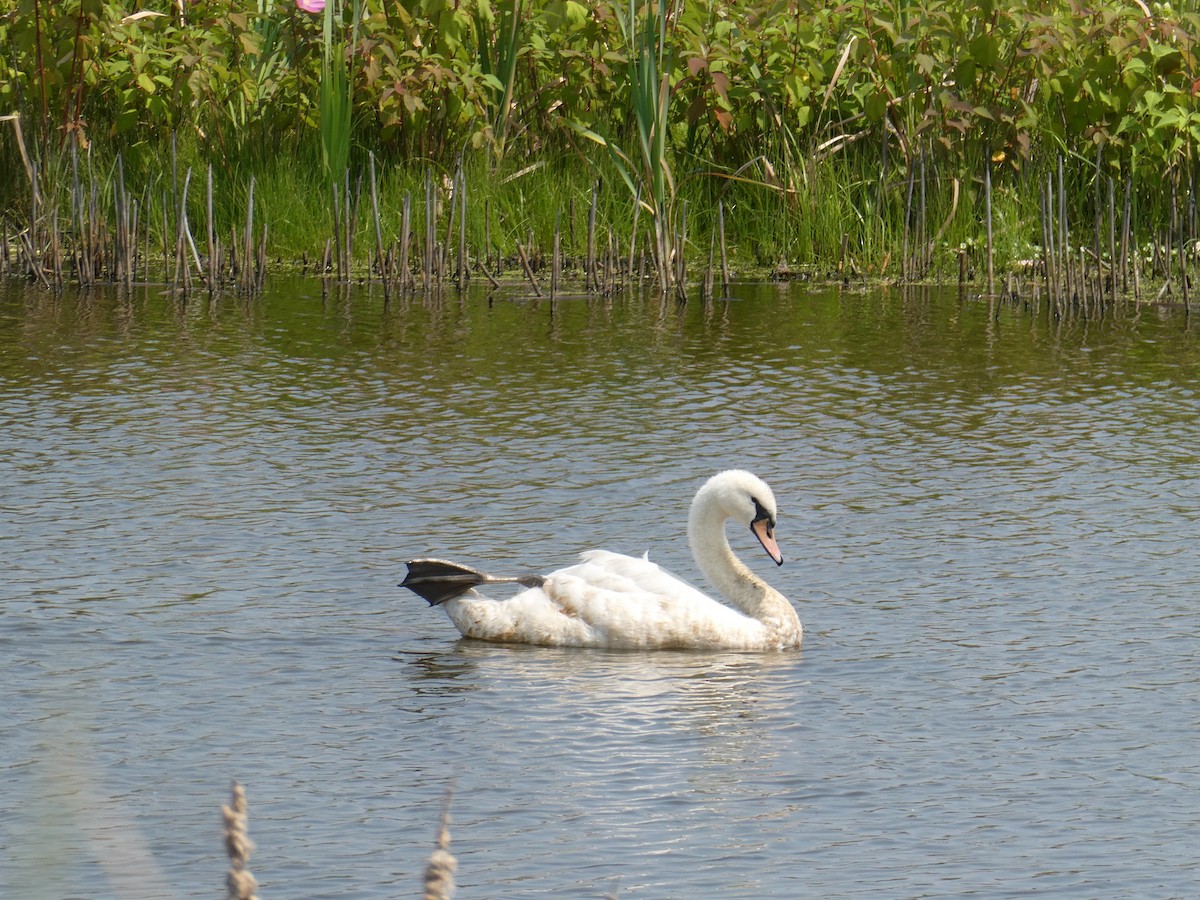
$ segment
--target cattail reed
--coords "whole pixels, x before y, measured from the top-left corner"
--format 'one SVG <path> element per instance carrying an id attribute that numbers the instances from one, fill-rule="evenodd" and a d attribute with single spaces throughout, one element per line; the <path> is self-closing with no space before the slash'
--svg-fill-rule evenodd
<path id="1" fill-rule="evenodd" d="M 454 890 L 454 874 L 457 868 L 457 861 L 450 851 L 449 815 L 450 797 L 448 792 L 444 805 L 436 837 L 435 849 L 431 855 L 424 876 L 424 900 L 450 900 Z"/>
<path id="2" fill-rule="evenodd" d="M 223 830 L 230 866 L 226 882 L 228 900 L 257 900 L 257 882 L 247 866 L 254 846 L 248 835 L 247 805 L 244 789 L 235 781 L 232 785 L 230 805 L 222 805 Z"/>

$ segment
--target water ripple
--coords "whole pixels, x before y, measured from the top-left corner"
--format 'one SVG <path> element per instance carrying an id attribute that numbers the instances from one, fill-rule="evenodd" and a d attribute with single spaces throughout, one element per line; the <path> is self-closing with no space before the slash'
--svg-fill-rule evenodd
<path id="1" fill-rule="evenodd" d="M 6 560 L 0 656 L 10 680 L 0 758 L 11 779 L 0 830 L 0 892 L 7 896 L 207 896 L 223 877 L 217 813 L 232 777 L 247 785 L 255 873 L 269 897 L 392 896 L 416 890 L 448 787 L 462 894 L 480 896 L 724 896 L 1193 895 L 1200 808 L 1196 754 L 1196 530 L 1200 496 L 1195 339 L 1173 315 L 1057 323 L 933 294 L 864 296 L 746 288 L 742 301 L 708 306 L 638 297 L 552 303 L 476 298 L 329 301 L 303 281 L 253 303 L 174 306 L 160 297 L 53 298 L 0 287 L 0 463 L 5 509 L 0 546 Z M 395 589 L 407 557 L 434 553 L 499 568 L 552 568 L 592 545 L 640 553 L 691 577 L 682 512 L 699 479 L 729 464 L 759 470 L 781 499 L 779 534 L 789 565 L 767 572 L 747 535 L 730 531 L 735 547 L 796 602 L 807 629 L 804 651 L 782 656 L 609 653 L 489 646 L 458 640 L 445 616 Z"/>

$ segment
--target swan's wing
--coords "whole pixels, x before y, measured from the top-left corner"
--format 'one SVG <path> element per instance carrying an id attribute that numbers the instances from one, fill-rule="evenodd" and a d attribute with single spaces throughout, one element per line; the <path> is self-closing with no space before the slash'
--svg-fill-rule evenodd
<path id="1" fill-rule="evenodd" d="M 648 556 L 636 557 L 604 550 L 591 550 L 581 554 L 581 563 L 553 572 L 550 577 L 561 575 L 570 575 L 580 578 L 599 589 L 632 595 L 641 594 L 679 597 L 686 602 L 705 605 L 717 602 L 686 582 L 649 560 Z"/>
<path id="2" fill-rule="evenodd" d="M 584 553 L 582 563 L 551 573 L 540 590 L 567 617 L 587 624 L 594 634 L 598 646 L 640 648 L 663 647 L 700 648 L 750 645 L 762 637 L 763 624 L 709 597 L 647 559 L 602 551 Z"/>

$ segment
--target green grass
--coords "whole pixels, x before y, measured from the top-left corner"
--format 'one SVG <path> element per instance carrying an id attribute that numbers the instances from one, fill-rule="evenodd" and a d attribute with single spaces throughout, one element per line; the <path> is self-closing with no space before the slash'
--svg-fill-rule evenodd
<path id="1" fill-rule="evenodd" d="M 824 277 L 901 278 L 907 186 L 903 166 L 891 167 L 880 191 L 881 165 L 869 150 L 854 148 L 811 166 L 784 183 L 761 166 L 743 170 L 737 180 L 698 161 L 677 167 L 674 205 L 688 207 L 686 246 L 690 281 L 697 282 L 708 261 L 718 202 L 723 203 L 730 263 L 739 274 L 769 274 L 780 267 Z M 601 147 L 589 161 L 575 152 L 553 151 L 534 161 L 500 160 L 486 146 L 463 157 L 468 195 L 468 242 L 473 259 L 485 255 L 485 209 L 490 226 L 491 253 L 511 258 L 519 241 L 549 258 L 556 221 L 561 221 L 563 254 L 569 258 L 583 259 L 587 248 L 587 215 L 593 186 L 599 179 L 597 249 L 604 256 L 611 230 L 620 259 L 628 257 L 635 204 L 621 174 Z M 255 223 L 269 225 L 269 256 L 273 267 L 320 259 L 332 232 L 321 150 L 316 141 L 255 166 Z M 960 249 L 976 274 L 986 270 L 982 160 L 975 171 L 926 166 L 926 227 L 931 267 L 916 274 L 924 278 L 957 278 Z M 1037 187 L 1057 164 L 1056 157 L 1021 173 L 1000 168 L 995 172 L 993 203 L 996 272 L 1001 274 L 1019 261 L 1039 257 L 1040 225 Z M 452 166 L 424 159 L 405 164 L 377 164 L 381 225 L 386 245 L 399 239 L 404 196 L 411 197 L 414 241 L 424 234 L 426 176 L 431 173 L 440 200 L 437 240 L 446 242 Z M 175 174 L 169 151 L 144 151 L 124 166 L 126 183 L 140 205 L 151 195 L 147 221 L 154 253 L 174 231 L 174 214 L 162 215 L 163 196 L 170 198 L 175 179 L 181 184 L 196 148 L 180 144 Z M 214 169 L 215 216 L 223 244 L 244 226 L 251 165 Z M 1073 245 L 1092 247 L 1095 226 L 1087 163 L 1067 167 Z M 369 184 L 364 173 L 355 226 L 353 272 L 365 273 L 376 252 Z M 192 171 L 188 219 L 201 254 L 205 245 L 205 170 Z M 102 217 L 111 221 L 115 163 L 96 154 L 89 165 L 98 185 Z M 70 213 L 70 165 L 61 161 L 51 180 L 63 230 Z M 643 211 L 638 220 L 638 251 L 653 252 L 652 219 Z M 1149 182 L 1140 205 L 1162 204 L 1160 184 Z M 909 235 L 909 253 L 917 253 L 916 233 Z M 1144 243 L 1156 236 L 1139 232 L 1134 239 Z M 457 225 L 449 244 L 451 256 L 457 244 Z M 21 220 L 10 212 L 10 234 Z M 87 178 L 86 160 L 81 160 L 81 177 Z M 415 244 L 410 258 L 421 259 Z M 151 274 L 162 270 L 154 261 Z"/>

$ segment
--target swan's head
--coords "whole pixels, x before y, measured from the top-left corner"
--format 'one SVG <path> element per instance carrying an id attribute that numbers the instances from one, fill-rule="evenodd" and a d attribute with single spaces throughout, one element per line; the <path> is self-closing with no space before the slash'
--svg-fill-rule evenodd
<path id="1" fill-rule="evenodd" d="M 774 536 L 777 516 L 777 505 L 773 493 L 767 484 L 751 473 L 743 470 L 727 470 L 711 477 L 697 494 L 697 504 L 701 503 L 701 498 L 713 503 L 723 516 L 748 525 L 754 535 L 777 565 L 782 565 L 783 559 Z"/>

